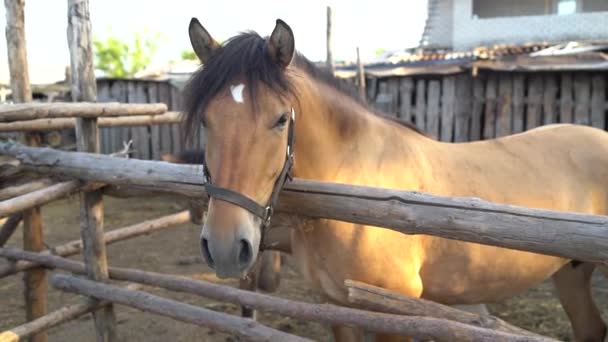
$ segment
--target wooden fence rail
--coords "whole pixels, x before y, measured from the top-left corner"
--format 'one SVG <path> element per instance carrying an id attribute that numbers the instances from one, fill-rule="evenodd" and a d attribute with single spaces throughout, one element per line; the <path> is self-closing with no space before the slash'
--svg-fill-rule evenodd
<path id="1" fill-rule="evenodd" d="M 181 114 L 177 112 L 166 112 L 166 113 L 155 115 L 142 115 L 118 117 L 102 117 L 98 119 L 98 125 L 103 128 L 118 127 L 124 127 L 150 125 L 175 124 L 180 123 L 182 119 Z M 3 123 L 0 123 L 0 132 L 13 132 L 36 131 L 48 131 L 66 129 L 75 129 L 76 118 L 57 118 L 55 119 L 41 119 Z"/>
<path id="2" fill-rule="evenodd" d="M 190 214 L 187 210 L 178 213 L 144 221 L 133 225 L 112 230 L 104 234 L 104 243 L 108 245 L 138 236 L 145 235 L 172 227 L 190 222 Z M 64 257 L 74 255 L 82 251 L 83 243 L 81 239 L 77 239 L 54 247 L 40 253 L 51 254 Z M 34 263 L 26 261 L 17 261 L 8 265 L 0 266 L 0 278 L 33 268 L 39 266 Z"/>
<path id="3" fill-rule="evenodd" d="M 326 218 L 388 228 L 407 234 L 423 234 L 556 256 L 578 260 L 604 263 L 608 261 L 608 217 L 604 216 L 536 209 L 493 203 L 474 198 L 456 198 L 437 196 L 423 193 L 296 179 L 286 185 L 282 193 L 277 211 L 317 218 Z M 11 155 L 19 159 L 24 167 L 41 172 L 112 184 L 146 187 L 156 191 L 164 191 L 201 199 L 205 198 L 201 165 L 184 165 L 161 162 L 116 158 L 95 154 L 57 151 L 50 149 L 32 148 L 18 144 L 0 144 L 0 153 Z"/>
<path id="4" fill-rule="evenodd" d="M 68 305 L 29 322 L 6 331 L 0 331 L 0 342 L 18 342 L 23 339 L 37 333 L 45 331 L 50 328 L 59 325 L 77 318 L 81 316 L 99 309 L 110 304 L 110 302 L 104 301 L 98 301 L 94 302 L 84 298 L 80 303 L 76 304 Z M 126 288 L 130 290 L 139 290 L 142 286 L 138 284 L 129 284 Z"/>
<path id="5" fill-rule="evenodd" d="M 357 326 L 373 332 L 382 332 L 438 341 L 478 341 L 482 340 L 495 341 L 554 341 L 543 337 L 517 335 L 478 327 L 466 324 L 428 317 L 410 317 L 372 312 L 327 304 L 313 304 L 289 300 L 212 283 L 181 276 L 167 275 L 133 269 L 110 267 L 109 273 L 111 279 L 133 282 L 163 288 L 174 291 L 189 293 L 212 299 L 234 303 L 261 310 L 274 312 L 296 318 L 334 324 Z M 61 269 L 80 274 L 85 271 L 82 263 L 54 256 L 27 252 L 12 248 L 0 248 L 0 256 L 16 259 L 25 259 L 48 267 Z M 117 298 L 101 297 L 98 292 L 86 292 L 85 294 L 108 300 L 116 301 Z M 124 301 L 117 302 L 125 304 Z"/>
<path id="6" fill-rule="evenodd" d="M 0 122 L 6 122 L 28 120 L 47 118 L 62 118 L 71 117 L 90 118 L 115 116 L 150 115 L 161 114 L 167 112 L 167 107 L 164 103 L 150 104 L 97 103 L 78 102 L 76 103 L 29 103 L 5 105 L 0 105 Z"/>

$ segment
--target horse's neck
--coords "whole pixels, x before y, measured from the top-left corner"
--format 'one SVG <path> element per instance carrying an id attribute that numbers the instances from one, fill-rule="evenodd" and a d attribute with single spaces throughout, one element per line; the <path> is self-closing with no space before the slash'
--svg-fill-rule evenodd
<path id="1" fill-rule="evenodd" d="M 420 143 L 425 143 L 428 139 L 408 128 L 374 114 L 348 96 L 325 84 L 315 86 L 307 95 L 311 100 L 301 104 L 302 116 L 296 125 L 296 160 L 294 173 L 296 177 L 374 185 L 378 185 L 379 176 L 395 171 L 405 175 L 409 167 L 417 168 L 421 162 Z M 387 168 L 387 164 L 399 164 L 398 169 L 392 166 Z"/>

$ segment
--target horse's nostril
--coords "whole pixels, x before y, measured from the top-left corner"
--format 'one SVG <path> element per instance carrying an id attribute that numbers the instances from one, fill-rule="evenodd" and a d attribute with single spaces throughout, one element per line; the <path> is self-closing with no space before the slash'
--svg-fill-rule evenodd
<path id="1" fill-rule="evenodd" d="M 248 266 L 251 260 L 252 256 L 252 252 L 251 245 L 247 240 L 243 239 L 240 240 L 238 258 L 240 266 Z"/>
<path id="2" fill-rule="evenodd" d="M 207 262 L 208 266 L 212 268 L 214 267 L 213 263 L 213 259 L 210 252 L 208 244 L 208 240 L 206 238 L 202 238 L 201 241 L 201 251 L 206 262 Z"/>

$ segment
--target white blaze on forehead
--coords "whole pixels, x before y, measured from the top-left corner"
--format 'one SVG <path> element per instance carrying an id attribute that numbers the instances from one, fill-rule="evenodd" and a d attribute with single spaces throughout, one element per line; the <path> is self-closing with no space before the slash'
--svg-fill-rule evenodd
<path id="1" fill-rule="evenodd" d="M 231 93 L 233 98 L 235 102 L 239 103 L 243 103 L 244 102 L 243 97 L 243 92 L 245 85 L 243 84 L 239 84 L 237 85 L 231 85 L 230 88 Z"/>

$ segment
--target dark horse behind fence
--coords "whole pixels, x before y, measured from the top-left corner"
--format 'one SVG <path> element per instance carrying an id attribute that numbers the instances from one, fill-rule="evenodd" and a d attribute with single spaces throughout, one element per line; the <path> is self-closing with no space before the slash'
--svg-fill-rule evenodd
<path id="1" fill-rule="evenodd" d="M 428 192 L 448 196 L 471 196 L 497 202 L 530 207 L 598 214 L 608 214 L 608 133 L 593 128 L 571 125 L 554 125 L 494 140 L 454 144 L 433 140 L 410 126 L 377 114 L 340 86 L 333 76 L 320 70 L 296 52 L 294 36 L 289 26 L 279 19 L 272 33 L 266 40 L 254 33 L 242 33 L 220 46 L 194 18 L 189 27 L 191 43 L 203 66 L 192 78 L 187 89 L 187 126 L 193 132 L 203 126 L 207 137 L 205 158 L 211 198 L 200 241 L 204 258 L 220 277 L 240 277 L 254 266 L 272 210 L 273 199 L 293 161 L 291 176 L 324 181 Z M 381 228 L 323 219 L 294 219 L 291 237 L 292 256 L 299 271 L 311 286 L 333 302 L 348 304 L 344 279 L 358 280 L 415 297 L 421 297 L 447 304 L 471 304 L 497 301 L 515 295 L 552 277 L 562 304 L 569 315 L 577 341 L 601 341 L 607 330 L 591 297 L 590 278 L 596 264 L 574 263 L 562 258 L 422 235 L 408 235 Z M 360 340 L 361 331 L 348 327 L 334 327 L 335 338 L 340 341 Z M 391 336 L 377 336 L 377 340 L 391 339 Z"/>

